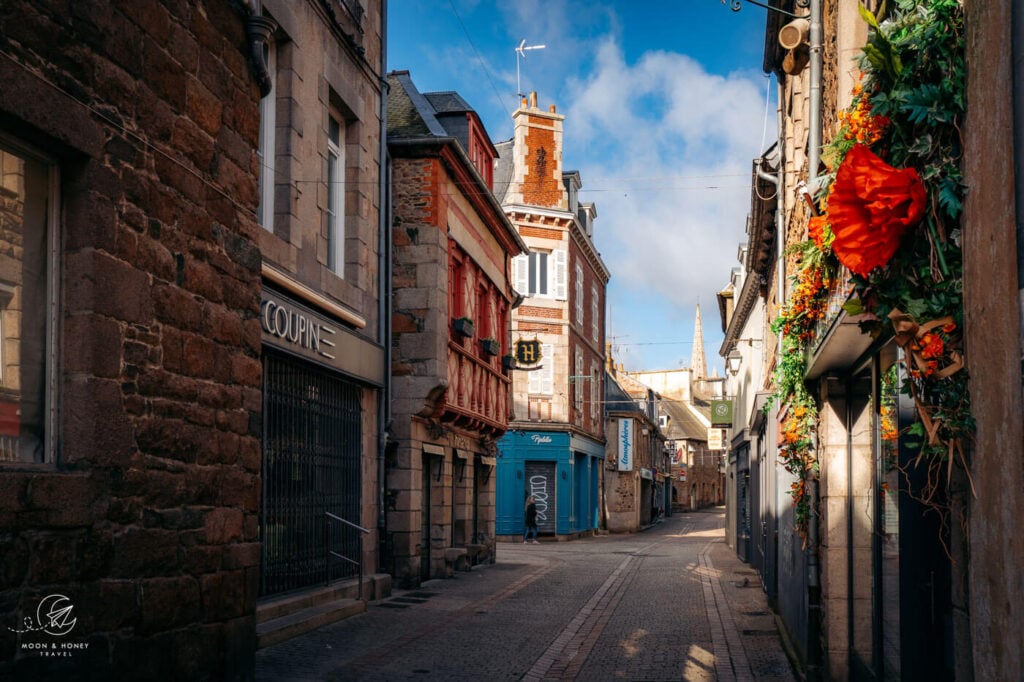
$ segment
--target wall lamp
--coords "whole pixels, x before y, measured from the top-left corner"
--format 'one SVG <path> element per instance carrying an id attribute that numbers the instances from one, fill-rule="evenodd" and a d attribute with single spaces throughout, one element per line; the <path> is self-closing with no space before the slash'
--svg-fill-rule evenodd
<path id="1" fill-rule="evenodd" d="M 726 359 L 727 370 L 734 377 L 738 374 L 742 361 L 742 356 L 738 350 L 734 348 L 729 354 Z"/>
<path id="2" fill-rule="evenodd" d="M 777 7 L 773 7 L 767 4 L 764 4 L 755 0 L 743 0 L 743 1 L 763 8 L 772 11 L 794 18 L 803 18 L 798 15 L 789 12 Z M 721 0 L 722 4 L 728 4 L 732 11 L 737 12 L 741 10 L 742 6 L 741 0 Z M 801 8 L 807 8 L 809 5 L 809 0 L 797 0 L 796 5 Z"/>

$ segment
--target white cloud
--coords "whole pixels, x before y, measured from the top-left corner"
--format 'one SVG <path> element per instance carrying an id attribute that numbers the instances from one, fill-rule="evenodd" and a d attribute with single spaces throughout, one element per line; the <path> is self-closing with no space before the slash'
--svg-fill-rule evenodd
<path id="1" fill-rule="evenodd" d="M 570 81 L 565 126 L 566 166 L 583 170 L 584 198 L 598 207 L 597 242 L 617 284 L 639 292 L 656 290 L 670 299 L 693 304 L 698 298 L 707 306 L 714 305 L 714 293 L 724 285 L 735 262 L 736 246 L 742 240 L 749 203 L 751 160 L 759 153 L 765 116 L 765 79 L 738 74 L 726 77 L 710 74 L 696 61 L 682 53 L 647 52 L 634 64 L 626 64 L 621 50 L 612 38 L 600 45 L 592 72 L 584 78 Z"/>

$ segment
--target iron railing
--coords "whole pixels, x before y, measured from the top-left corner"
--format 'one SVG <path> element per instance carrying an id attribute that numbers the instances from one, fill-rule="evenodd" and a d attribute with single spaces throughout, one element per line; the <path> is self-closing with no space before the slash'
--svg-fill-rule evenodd
<path id="1" fill-rule="evenodd" d="M 331 581 L 331 557 L 336 558 L 356 567 L 358 578 L 358 598 L 362 600 L 363 572 L 362 558 L 363 554 L 363 538 L 371 531 L 330 512 L 325 512 L 326 521 L 324 525 L 325 531 L 324 543 L 326 550 L 325 560 L 326 568 L 326 574 L 325 585 L 329 585 Z M 349 557 L 337 552 L 332 549 L 331 525 L 332 521 L 359 532 L 359 539 L 358 560 Z"/>

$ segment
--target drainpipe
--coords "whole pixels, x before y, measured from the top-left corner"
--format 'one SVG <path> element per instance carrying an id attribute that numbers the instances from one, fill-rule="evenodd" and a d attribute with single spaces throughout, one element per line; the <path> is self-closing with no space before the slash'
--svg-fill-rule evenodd
<path id="1" fill-rule="evenodd" d="M 377 522 L 378 546 L 377 566 L 379 570 L 384 559 L 387 545 L 386 520 L 386 452 L 388 445 L 388 430 L 391 424 L 392 365 L 391 326 L 392 309 L 391 196 L 391 166 L 387 146 L 387 96 L 389 87 L 383 72 L 380 76 L 381 87 L 379 161 L 378 262 L 378 337 L 383 348 L 385 373 L 384 388 L 378 393 L 378 441 L 377 464 L 378 488 L 377 502 L 378 514 Z M 386 69 L 387 49 L 387 0 L 381 2 L 381 65 Z"/>
<path id="2" fill-rule="evenodd" d="M 822 680 L 821 597 L 819 551 L 819 518 L 817 512 L 820 503 L 818 478 L 810 475 L 808 482 L 811 510 L 808 526 L 807 579 L 808 583 L 808 663 L 807 670 L 808 680 Z M 808 186 L 817 195 L 817 175 L 820 158 L 821 134 L 821 106 L 822 38 L 822 0 L 810 0 L 809 56 L 810 60 L 810 88 L 808 146 Z M 815 438 L 815 451 L 818 444 Z"/>
<path id="3" fill-rule="evenodd" d="M 250 55 L 254 76 L 258 85 L 261 97 L 266 97 L 271 91 L 272 83 L 264 53 L 264 47 L 269 42 L 277 24 L 271 19 L 260 14 L 260 0 L 250 0 L 244 4 L 250 13 L 245 17 L 245 28 L 247 37 L 249 41 Z"/>

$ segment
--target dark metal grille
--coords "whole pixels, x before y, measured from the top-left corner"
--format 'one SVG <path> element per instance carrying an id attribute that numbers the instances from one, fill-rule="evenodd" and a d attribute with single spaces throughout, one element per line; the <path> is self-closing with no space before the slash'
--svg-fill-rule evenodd
<path id="1" fill-rule="evenodd" d="M 357 530 L 338 524 L 326 527 L 326 511 L 358 524 L 360 519 L 361 408 L 359 387 L 313 365 L 264 348 L 263 487 L 261 519 L 262 549 L 261 595 L 278 594 L 358 574 L 358 567 L 347 562 L 326 560 L 328 547 L 341 555 L 360 561 L 360 539 Z"/>

